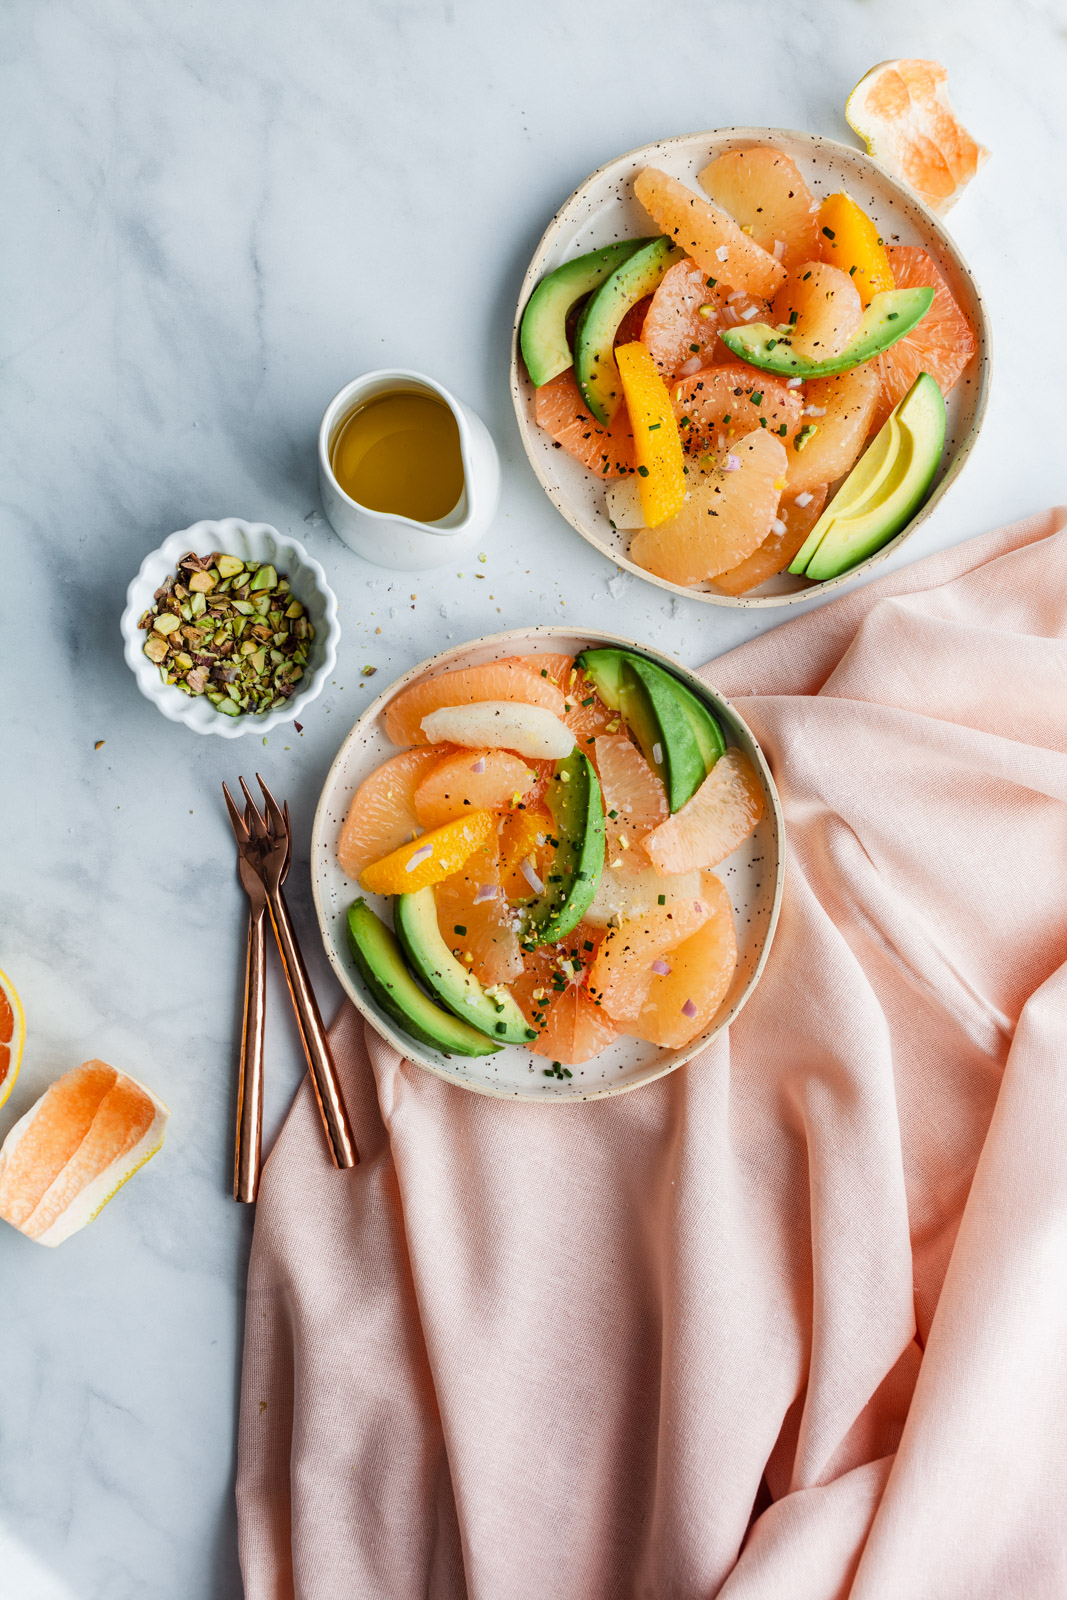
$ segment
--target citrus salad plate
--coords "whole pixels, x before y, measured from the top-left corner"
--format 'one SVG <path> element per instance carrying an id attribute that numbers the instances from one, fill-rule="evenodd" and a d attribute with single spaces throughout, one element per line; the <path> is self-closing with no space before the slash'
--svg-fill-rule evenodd
<path id="1" fill-rule="evenodd" d="M 555 505 L 580 534 L 621 566 L 666 589 L 721 606 L 780 606 L 841 585 L 886 557 L 928 516 L 963 467 L 983 420 L 990 370 L 989 333 L 980 293 L 952 237 L 921 200 L 859 150 L 819 136 L 767 128 L 731 128 L 665 140 L 624 155 L 593 174 L 567 201 L 547 229 L 523 282 L 514 328 L 510 383 L 522 439 L 534 470 Z"/>
<path id="2" fill-rule="evenodd" d="M 737 1015 L 763 970 L 777 918 L 783 875 L 782 811 L 766 762 L 743 720 L 727 701 L 669 657 L 612 635 L 545 627 L 487 637 L 450 650 L 415 668 L 366 709 L 339 750 L 319 801 L 312 837 L 312 888 L 327 955 L 349 997 L 397 1049 L 429 1070 L 480 1093 L 538 1101 L 588 1099 L 632 1089 L 688 1061 Z"/>

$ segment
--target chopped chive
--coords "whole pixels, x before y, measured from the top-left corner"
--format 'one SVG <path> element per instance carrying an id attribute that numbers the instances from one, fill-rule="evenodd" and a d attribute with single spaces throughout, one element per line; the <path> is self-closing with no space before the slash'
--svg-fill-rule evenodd
<path id="1" fill-rule="evenodd" d="M 699 353 L 701 347 L 697 344 L 691 344 L 689 348 L 692 353 Z"/>
<path id="2" fill-rule="evenodd" d="M 828 227 L 824 226 L 821 231 L 822 231 L 823 235 L 832 240 L 835 238 L 835 234 L 833 230 Z"/>
<path id="3" fill-rule="evenodd" d="M 750 402 L 757 407 L 762 404 L 763 396 L 763 391 L 752 391 L 749 396 Z"/>
<path id="4" fill-rule="evenodd" d="M 611 820 L 616 820 L 618 815 L 617 810 L 609 810 L 608 815 Z"/>
<path id="5" fill-rule="evenodd" d="M 662 425 L 658 422 L 649 424 L 649 431 L 654 431 L 660 429 Z"/>
<path id="6" fill-rule="evenodd" d="M 454 925 L 454 933 L 462 937 L 467 935 L 467 928 L 463 925 Z"/>
<path id="7" fill-rule="evenodd" d="M 541 674 L 540 674 L 543 678 L 547 678 L 548 674 L 546 669 L 541 669 Z"/>
<path id="8" fill-rule="evenodd" d="M 660 894 L 658 897 L 658 903 L 661 907 L 666 904 L 666 898 L 665 894 Z"/>
<path id="9" fill-rule="evenodd" d="M 796 310 L 792 310 L 789 315 L 789 324 L 791 327 L 795 325 L 798 319 L 798 313 Z"/>
<path id="10" fill-rule="evenodd" d="M 730 423 L 732 419 L 730 414 L 724 414 L 723 419 L 723 424 L 726 425 Z"/>
<path id="11" fill-rule="evenodd" d="M 887 314 L 887 320 L 896 320 L 898 317 L 900 313 L 892 312 Z"/>
<path id="12" fill-rule="evenodd" d="M 647 466 L 640 465 L 636 468 L 639 476 L 647 478 L 649 474 Z"/>
<path id="13" fill-rule="evenodd" d="M 717 284 L 717 279 L 709 276 L 706 280 L 707 287 L 714 288 Z"/>
<path id="14" fill-rule="evenodd" d="M 807 281 L 811 276 L 811 272 L 809 271 L 803 275 L 802 281 Z"/>
<path id="15" fill-rule="evenodd" d="M 593 704 L 596 696 L 590 696 L 580 702 L 583 707 L 587 707 Z"/>
<path id="16" fill-rule="evenodd" d="M 777 431 L 778 431 L 779 436 L 784 438 L 787 434 L 788 428 L 786 423 L 782 423 Z"/>
<path id="17" fill-rule="evenodd" d="M 854 263 L 849 269 L 849 277 L 854 276 L 857 270 L 857 267 Z"/>
<path id="18" fill-rule="evenodd" d="M 767 342 L 767 350 L 769 351 L 776 347 L 778 340 L 772 339 Z"/>
<path id="19" fill-rule="evenodd" d="M 583 945 L 584 950 L 589 951 L 593 951 L 594 945 L 592 941 L 586 940 Z"/>

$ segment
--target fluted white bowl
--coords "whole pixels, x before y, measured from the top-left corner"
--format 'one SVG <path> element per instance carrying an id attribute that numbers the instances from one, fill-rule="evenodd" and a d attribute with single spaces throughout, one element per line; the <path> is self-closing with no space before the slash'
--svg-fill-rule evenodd
<path id="1" fill-rule="evenodd" d="M 121 620 L 125 659 L 136 679 L 139 689 L 169 720 L 181 722 L 198 734 L 213 734 L 232 739 L 251 731 L 261 733 L 295 718 L 317 697 L 335 666 L 340 631 L 335 596 L 320 565 L 299 542 L 267 524 L 228 518 L 216 521 L 205 520 L 170 535 L 159 548 L 147 555 L 127 591 L 127 602 Z M 302 603 L 315 631 L 298 691 L 282 706 L 264 713 L 230 717 L 218 711 L 206 696 L 193 696 L 163 682 L 158 667 L 142 652 L 146 636 L 138 624 L 167 575 L 176 572 L 180 557 L 192 550 L 201 555 L 215 550 L 247 561 L 268 562 L 288 578 L 293 596 Z"/>

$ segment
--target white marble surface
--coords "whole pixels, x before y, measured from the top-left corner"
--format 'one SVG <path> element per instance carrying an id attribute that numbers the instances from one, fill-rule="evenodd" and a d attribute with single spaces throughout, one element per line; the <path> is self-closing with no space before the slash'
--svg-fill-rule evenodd
<path id="1" fill-rule="evenodd" d="M 518 281 L 548 216 L 584 175 L 613 154 L 665 134 L 730 123 L 775 123 L 848 137 L 841 110 L 847 90 L 873 61 L 900 54 L 936 55 L 950 66 L 958 108 L 996 155 L 952 220 L 988 299 L 997 343 L 993 397 L 983 437 L 962 481 L 905 554 L 910 558 L 1063 498 L 1062 413 L 1048 305 L 1059 298 L 1067 264 L 1059 175 L 1067 156 L 1067 14 L 1055 0 L 713 0 L 707 5 L 500 5 L 499 0 L 305 1 L 7 0 L 0 56 L 3 184 L 2 623 L 3 742 L 0 958 L 25 998 L 31 1031 L 21 1078 L 0 1118 L 0 1135 L 56 1074 L 96 1054 L 149 1079 L 174 1110 L 165 1150 L 89 1229 L 53 1254 L 0 1227 L 0 1589 L 7 1600 L 224 1600 L 240 1595 L 231 1494 L 243 1279 L 252 1221 L 227 1196 L 241 916 L 218 782 L 256 764 L 291 801 L 299 842 L 290 898 L 309 951 L 316 941 L 306 882 L 306 841 L 315 799 L 336 746 L 369 693 L 359 669 L 374 663 L 377 688 L 437 647 L 504 626 L 565 619 L 615 627 L 699 663 L 776 621 L 682 603 L 617 574 L 553 513 L 521 456 L 506 389 L 507 342 Z M 164 534 L 204 516 L 260 517 L 300 536 L 327 568 L 340 598 L 344 633 L 336 678 L 304 727 L 228 745 L 167 723 L 137 692 L 122 659 L 117 622 L 128 577 Z M 482 413 L 503 452 L 505 494 L 482 574 L 392 575 L 361 563 L 319 519 L 313 437 L 325 400 L 354 373 L 388 362 L 431 370 Z M 270 1130 L 276 1129 L 301 1070 L 275 988 L 268 1049 Z M 319 953 L 313 964 L 325 1011 L 340 998 Z"/>

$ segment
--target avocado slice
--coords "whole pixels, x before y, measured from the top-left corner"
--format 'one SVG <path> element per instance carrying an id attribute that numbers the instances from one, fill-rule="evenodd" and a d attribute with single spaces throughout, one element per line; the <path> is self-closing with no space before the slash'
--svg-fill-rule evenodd
<path id="1" fill-rule="evenodd" d="M 881 292 L 874 296 L 852 341 L 839 355 L 816 363 L 793 353 L 790 335 L 765 323 L 754 323 L 722 332 L 720 336 L 733 353 L 751 365 L 773 373 L 810 378 L 835 374 L 864 363 L 881 353 L 914 328 L 930 308 L 934 295 L 934 289 L 925 287 Z"/>
<path id="2" fill-rule="evenodd" d="M 886 421 L 823 512 L 789 570 L 819 582 L 836 577 L 878 550 L 908 523 L 927 496 L 941 458 L 946 426 L 945 402 L 938 385 L 928 373 L 922 372 Z"/>
<path id="3" fill-rule="evenodd" d="M 586 755 L 576 751 L 558 763 L 545 799 L 553 818 L 557 846 L 544 894 L 530 909 L 522 943 L 527 950 L 562 939 L 580 922 L 595 896 L 603 867 L 605 847 L 603 802 L 597 773 Z"/>
<path id="4" fill-rule="evenodd" d="M 664 783 L 672 813 L 678 810 L 695 793 L 727 746 L 717 720 L 696 696 L 669 672 L 634 652 L 608 649 L 581 652 L 575 662 L 589 675 L 606 705 L 621 712 L 650 765 Z"/>
<path id="5" fill-rule="evenodd" d="M 475 1056 L 496 1053 L 501 1047 L 477 1029 L 468 1025 L 435 1004 L 418 986 L 405 964 L 401 948 L 394 934 L 368 906 L 360 897 L 348 911 L 348 944 L 355 962 L 374 999 L 405 1033 L 419 1041 L 448 1053 Z"/>
<path id="6" fill-rule="evenodd" d="M 516 1003 L 505 988 L 485 989 L 452 953 L 440 931 L 433 888 L 427 888 L 398 896 L 394 904 L 394 924 L 401 947 L 414 973 L 439 1001 L 456 1015 L 499 1043 L 524 1043 L 536 1036 Z"/>
<path id="7" fill-rule="evenodd" d="M 655 291 L 669 267 L 684 258 L 684 252 L 661 237 L 646 244 L 615 270 L 590 297 L 582 311 L 575 331 L 574 360 L 577 381 L 585 403 L 595 418 L 605 426 L 609 423 L 621 397 L 621 383 L 613 352 L 615 336 L 626 312 L 643 297 Z"/>
<path id="8" fill-rule="evenodd" d="M 649 239 L 625 240 L 578 257 L 549 273 L 535 288 L 525 308 L 520 329 L 520 347 L 531 381 L 537 386 L 543 385 L 574 364 L 566 333 L 567 318 L 579 300 L 596 288 L 635 252 L 653 241 Z"/>

